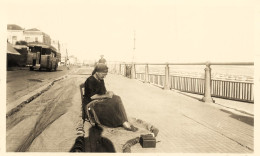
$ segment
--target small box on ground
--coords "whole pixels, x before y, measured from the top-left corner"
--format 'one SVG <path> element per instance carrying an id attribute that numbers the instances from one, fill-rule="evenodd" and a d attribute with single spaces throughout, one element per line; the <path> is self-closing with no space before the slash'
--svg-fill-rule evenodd
<path id="1" fill-rule="evenodd" d="M 145 135 L 141 135 L 140 138 L 140 143 L 143 148 L 155 148 L 156 146 L 156 141 L 155 137 L 151 134 L 147 134 Z"/>

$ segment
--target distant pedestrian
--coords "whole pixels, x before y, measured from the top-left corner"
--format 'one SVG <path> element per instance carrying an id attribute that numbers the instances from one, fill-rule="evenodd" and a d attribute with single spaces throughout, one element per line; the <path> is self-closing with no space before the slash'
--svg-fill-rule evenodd
<path id="1" fill-rule="evenodd" d="M 101 57 L 98 62 L 99 63 L 107 64 L 106 63 L 106 58 L 105 60 L 104 55 L 99 56 Z"/>
<path id="2" fill-rule="evenodd" d="M 66 63 L 67 70 L 71 69 L 70 68 L 70 63 L 68 59 Z"/>
<path id="3" fill-rule="evenodd" d="M 125 68 L 125 76 L 129 78 L 131 77 L 131 70 L 132 66 L 130 65 L 126 65 Z"/>

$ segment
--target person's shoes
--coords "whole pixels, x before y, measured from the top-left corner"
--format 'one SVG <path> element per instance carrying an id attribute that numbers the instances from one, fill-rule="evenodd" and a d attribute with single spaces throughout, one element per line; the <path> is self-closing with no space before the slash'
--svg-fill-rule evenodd
<path id="1" fill-rule="evenodd" d="M 124 127 L 126 130 L 135 132 L 138 131 L 138 128 L 133 126 L 134 125 L 130 125 L 130 127 Z"/>
<path id="2" fill-rule="evenodd" d="M 133 126 L 132 124 L 131 126 L 130 126 L 132 131 L 134 132 L 138 131 L 138 128 Z"/>

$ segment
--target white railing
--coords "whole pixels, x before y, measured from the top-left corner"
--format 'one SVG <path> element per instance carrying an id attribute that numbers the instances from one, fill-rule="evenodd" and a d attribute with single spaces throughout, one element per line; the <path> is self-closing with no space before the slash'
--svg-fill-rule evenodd
<path id="1" fill-rule="evenodd" d="M 163 88 L 167 90 L 169 89 L 173 89 L 196 94 L 200 94 L 204 95 L 202 100 L 206 102 L 213 102 L 212 97 L 216 97 L 233 100 L 243 101 L 253 103 L 254 101 L 254 82 L 249 82 L 233 80 L 227 80 L 211 79 L 211 65 L 223 65 L 227 66 L 231 65 L 248 66 L 252 66 L 255 64 L 252 62 L 235 62 L 221 63 L 213 62 L 214 63 L 207 62 L 204 63 L 167 63 L 163 64 L 159 63 L 152 63 L 148 64 L 144 63 L 134 63 L 128 64 L 124 63 L 119 65 L 119 70 L 118 74 L 125 75 L 130 78 L 135 78 L 142 81 L 146 83 L 150 83 L 159 87 Z M 204 78 L 190 77 L 178 75 L 170 75 L 170 66 L 177 66 L 180 65 L 205 65 L 205 71 Z M 149 66 L 160 65 L 165 67 L 165 74 L 149 74 Z M 145 66 L 144 72 L 136 72 L 136 66 L 140 65 Z"/>

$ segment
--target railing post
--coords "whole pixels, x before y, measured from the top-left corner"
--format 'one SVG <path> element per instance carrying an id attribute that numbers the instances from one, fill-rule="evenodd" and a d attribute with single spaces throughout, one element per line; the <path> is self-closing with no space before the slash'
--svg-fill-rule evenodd
<path id="1" fill-rule="evenodd" d="M 123 73 L 122 75 L 126 77 L 127 77 L 127 66 L 128 65 L 124 64 Z"/>
<path id="2" fill-rule="evenodd" d="M 121 75 L 121 62 L 119 65 L 119 70 L 118 74 Z"/>
<path id="3" fill-rule="evenodd" d="M 135 79 L 136 78 L 135 65 L 136 64 L 132 63 L 131 72 L 131 79 Z"/>
<path id="4" fill-rule="evenodd" d="M 149 71 L 148 64 L 146 64 L 145 67 L 145 83 L 148 83 L 149 81 Z"/>
<path id="5" fill-rule="evenodd" d="M 206 64 L 205 73 L 205 77 L 204 92 L 204 97 L 202 99 L 203 102 L 207 102 L 211 103 L 214 102 L 214 101 L 211 96 L 211 71 L 210 64 L 208 61 Z"/>
<path id="6" fill-rule="evenodd" d="M 165 69 L 165 77 L 164 90 L 169 90 L 170 89 L 169 80 L 170 76 L 169 75 L 169 65 L 167 62 Z"/>
<path id="7" fill-rule="evenodd" d="M 113 74 L 117 74 L 117 64 L 115 62 L 114 64 L 113 67 L 114 65 L 113 70 Z"/>

